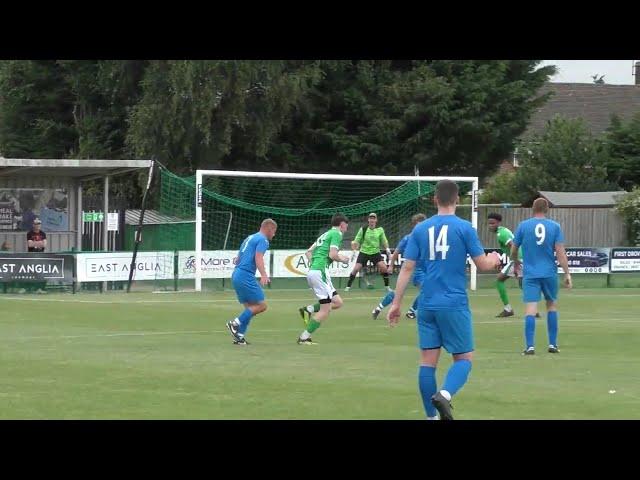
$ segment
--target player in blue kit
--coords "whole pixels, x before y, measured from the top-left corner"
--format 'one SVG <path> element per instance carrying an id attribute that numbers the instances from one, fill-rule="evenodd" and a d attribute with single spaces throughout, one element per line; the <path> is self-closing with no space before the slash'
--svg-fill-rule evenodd
<path id="1" fill-rule="evenodd" d="M 404 256 L 405 260 L 396 285 L 396 295 L 387 316 L 390 326 L 395 326 L 399 320 L 401 303 L 407 284 L 418 263 L 424 267 L 424 278 L 420 293 L 417 322 L 421 359 L 419 373 L 419 387 L 428 419 L 437 419 L 436 410 L 441 420 L 452 420 L 451 399 L 466 383 L 471 368 L 474 348 L 471 316 L 466 290 L 466 261 L 469 254 L 479 270 L 495 270 L 501 266 L 499 255 L 495 252 L 486 255 L 476 232 L 471 223 L 456 216 L 455 212 L 458 199 L 458 185 L 450 180 L 441 180 L 436 184 L 435 198 L 438 214 L 418 224 L 411 234 Z M 438 392 L 436 380 L 436 369 L 442 346 L 453 356 L 453 363 L 447 374 L 442 388 Z"/>
<path id="2" fill-rule="evenodd" d="M 402 238 L 398 244 L 389 263 L 389 274 L 393 274 L 393 268 L 399 255 L 403 254 L 410 237 L 410 233 Z M 372 312 L 372 319 L 377 319 L 382 310 L 392 302 L 395 296 L 395 292 L 391 290 L 383 297 L 377 307 Z M 412 279 L 414 286 L 420 288 L 423 280 L 423 271 L 421 267 L 417 266 Z M 417 310 L 418 297 L 417 295 L 412 305 L 406 313 L 406 318 L 415 319 Z M 412 216 L 411 221 L 411 225 L 412 229 L 419 223 L 426 219 L 426 215 L 419 213 Z"/>
<path id="3" fill-rule="evenodd" d="M 545 298 L 547 307 L 548 353 L 559 353 L 557 340 L 558 332 L 558 314 L 557 309 L 558 287 L 556 257 L 565 274 L 564 282 L 568 289 L 572 287 L 572 279 L 569 271 L 562 230 L 559 224 L 545 217 L 549 208 L 547 200 L 543 198 L 537 198 L 533 204 L 533 217 L 520 223 L 517 228 L 512 245 L 512 256 L 522 245 L 523 253 L 523 298 L 525 305 L 525 337 L 526 347 L 522 355 L 535 355 L 534 341 L 535 337 L 535 316 L 537 312 L 537 303 L 541 298 L 541 293 Z"/>
<path id="4" fill-rule="evenodd" d="M 264 255 L 269 247 L 269 243 L 275 235 L 277 228 L 277 223 L 269 218 L 262 221 L 259 231 L 247 237 L 242 243 L 235 261 L 235 266 L 232 276 L 232 283 L 239 302 L 245 306 L 244 311 L 237 317 L 226 324 L 233 338 L 236 345 L 247 345 L 245 334 L 252 317 L 265 311 L 267 307 L 262 286 L 267 285 L 270 281 L 264 265 Z M 256 268 L 261 276 L 259 284 L 256 278 Z"/>

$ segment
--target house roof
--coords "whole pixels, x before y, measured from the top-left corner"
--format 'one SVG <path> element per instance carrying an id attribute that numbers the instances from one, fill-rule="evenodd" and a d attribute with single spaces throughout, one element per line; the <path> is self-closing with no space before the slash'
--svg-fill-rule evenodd
<path id="1" fill-rule="evenodd" d="M 581 83 L 547 83 L 540 89 L 539 94 L 551 93 L 550 97 L 545 104 L 537 109 L 532 116 L 528 126 L 521 139 L 530 139 L 533 135 L 541 134 L 549 120 L 558 115 L 573 119 L 582 117 L 593 134 L 598 135 L 607 130 L 612 115 L 616 114 L 625 120 L 640 111 L 640 85 L 601 85 Z"/>
<path id="2" fill-rule="evenodd" d="M 611 207 L 615 205 L 617 197 L 625 194 L 625 191 L 591 192 L 561 192 L 539 191 L 539 195 L 547 199 L 552 207 Z"/>

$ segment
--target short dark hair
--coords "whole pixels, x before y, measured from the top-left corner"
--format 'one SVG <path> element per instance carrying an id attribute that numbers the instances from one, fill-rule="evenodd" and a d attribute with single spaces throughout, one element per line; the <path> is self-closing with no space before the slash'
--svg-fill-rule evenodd
<path id="1" fill-rule="evenodd" d="M 331 220 L 331 224 L 333 227 L 338 226 L 343 222 L 348 223 L 350 223 L 348 219 L 345 215 L 340 213 L 335 213 L 337 214 L 334 214 Z"/>
<path id="2" fill-rule="evenodd" d="M 549 206 L 548 202 L 545 198 L 539 197 L 534 201 L 532 206 L 534 214 L 535 213 L 540 213 L 545 214 L 548 212 Z"/>
<path id="3" fill-rule="evenodd" d="M 486 218 L 497 220 L 498 222 L 502 222 L 502 215 L 494 212 L 495 213 L 489 213 L 488 217 Z"/>
<path id="4" fill-rule="evenodd" d="M 454 205 L 458 197 L 459 192 L 458 185 L 452 180 L 445 179 L 439 181 L 436 185 L 435 191 L 435 195 L 438 201 L 441 206 L 449 206 Z"/>
<path id="5" fill-rule="evenodd" d="M 411 221 L 412 225 L 416 225 L 426 219 L 426 215 L 422 213 L 416 213 L 418 214 L 414 214 L 411 218 Z"/>

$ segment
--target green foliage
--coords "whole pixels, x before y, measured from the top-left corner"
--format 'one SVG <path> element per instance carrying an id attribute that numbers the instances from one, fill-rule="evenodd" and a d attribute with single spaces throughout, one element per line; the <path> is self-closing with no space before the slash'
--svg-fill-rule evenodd
<path id="1" fill-rule="evenodd" d="M 523 147 L 524 153 L 521 157 L 520 165 L 515 174 L 504 174 L 496 176 L 486 190 L 483 199 L 495 202 L 528 202 L 539 190 L 573 192 L 590 192 L 616 190 L 616 185 L 607 178 L 607 167 L 609 159 L 608 148 L 598 139 L 593 137 L 581 119 L 566 119 L 562 117 L 556 117 L 550 121 L 544 132 L 531 143 Z"/>
<path id="2" fill-rule="evenodd" d="M 640 185 L 640 111 L 629 122 L 624 123 L 617 117 L 612 118 L 611 126 L 608 130 L 606 138 L 608 142 L 610 154 L 610 159 L 608 165 L 609 178 L 617 183 L 619 186 L 628 190 L 635 186 Z"/>
<path id="3" fill-rule="evenodd" d="M 136 156 L 155 155 L 177 171 L 193 171 L 198 168 L 235 167 L 263 168 L 269 170 L 267 152 L 293 107 L 307 90 L 309 85 L 319 78 L 317 62 L 259 61 L 181 61 L 151 61 L 142 82 L 143 96 L 131 113 L 128 142 Z"/>
<path id="4" fill-rule="evenodd" d="M 479 199 L 480 203 L 520 203 L 523 199 L 518 193 L 515 187 L 515 180 L 516 172 L 504 172 L 496 175 L 484 189 Z"/>
<path id="5" fill-rule="evenodd" d="M 620 198 L 616 206 L 616 210 L 625 221 L 627 228 L 628 239 L 631 245 L 640 246 L 640 187 L 635 187 L 632 191 Z"/>
<path id="6" fill-rule="evenodd" d="M 486 175 L 512 150 L 514 139 L 523 131 L 532 112 L 546 99 L 536 93 L 554 71 L 554 67 L 538 68 L 540 61 L 422 60 L 418 61 L 358 60 L 288 60 L 284 61 L 194 60 L 63 60 L 55 61 L 0 61 L 0 152 L 8 157 L 63 158 L 157 158 L 174 172 L 187 175 L 199 168 L 385 174 L 412 174 L 416 165 L 422 173 Z M 131 176 L 117 181 L 118 192 L 133 197 L 139 195 L 139 183 Z"/>
<path id="7" fill-rule="evenodd" d="M 62 69 L 55 61 L 29 61 L 12 60 L 0 62 L 0 151 L 6 158 L 65 158 L 69 157 L 77 141 L 77 132 L 73 127 L 71 98 L 71 93 L 65 81 Z"/>

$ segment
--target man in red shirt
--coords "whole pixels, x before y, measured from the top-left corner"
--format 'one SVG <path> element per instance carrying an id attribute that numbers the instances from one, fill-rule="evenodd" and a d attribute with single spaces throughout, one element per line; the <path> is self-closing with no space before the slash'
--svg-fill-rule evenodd
<path id="1" fill-rule="evenodd" d="M 27 234 L 27 244 L 29 252 L 40 253 L 44 252 L 47 244 L 46 233 L 41 230 L 41 220 L 37 217 L 33 222 L 33 228 Z M 37 293 L 45 293 L 46 282 L 38 282 L 33 284 L 37 289 Z"/>
<path id="2" fill-rule="evenodd" d="M 46 238 L 46 233 L 41 230 L 41 220 L 37 217 L 33 222 L 33 228 L 27 234 L 27 244 L 29 252 L 44 252 L 47 243 Z"/>

